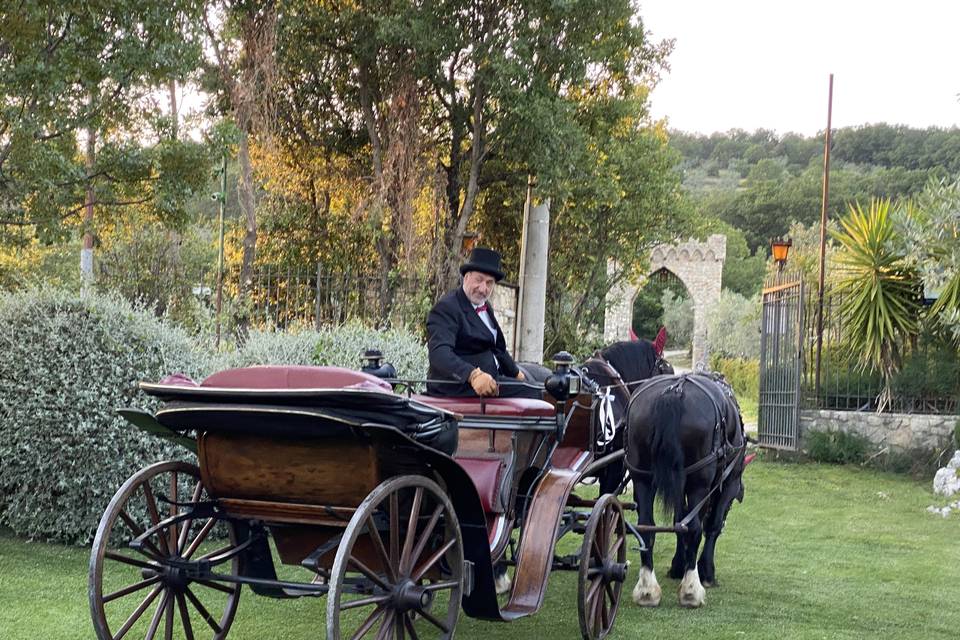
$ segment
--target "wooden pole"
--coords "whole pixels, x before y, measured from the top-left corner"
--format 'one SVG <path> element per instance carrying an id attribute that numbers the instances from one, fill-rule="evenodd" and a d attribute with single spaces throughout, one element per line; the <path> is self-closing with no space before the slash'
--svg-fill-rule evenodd
<path id="1" fill-rule="evenodd" d="M 825 261 L 827 222 L 829 199 L 829 176 L 832 118 L 833 76 L 832 72 L 829 76 L 828 108 L 827 125 L 825 136 L 823 182 L 820 235 L 817 322 L 816 366 L 815 383 L 815 398 L 820 399 L 822 353 L 824 292 L 825 286 Z"/>

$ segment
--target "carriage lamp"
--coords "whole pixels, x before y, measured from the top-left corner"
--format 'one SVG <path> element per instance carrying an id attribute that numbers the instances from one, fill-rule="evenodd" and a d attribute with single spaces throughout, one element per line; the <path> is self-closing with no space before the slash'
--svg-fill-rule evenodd
<path id="1" fill-rule="evenodd" d="M 782 271 L 787 259 L 790 247 L 792 246 L 792 240 L 789 238 L 780 238 L 771 240 L 771 247 L 773 259 L 777 264 L 778 272 Z"/>
<path id="2" fill-rule="evenodd" d="M 381 351 L 377 349 L 367 349 L 362 354 L 361 359 L 364 364 L 362 366 L 362 370 L 369 370 L 379 369 L 382 363 L 384 357 Z"/>
<path id="3" fill-rule="evenodd" d="M 544 383 L 546 391 L 552 396 L 559 401 L 564 401 L 567 397 L 578 394 L 580 390 L 580 380 L 578 375 L 571 375 L 571 367 L 574 362 L 573 356 L 569 353 L 565 351 L 561 351 L 553 356 L 554 372 Z"/>
<path id="4" fill-rule="evenodd" d="M 366 349 L 361 357 L 364 363 L 361 368 L 362 372 L 384 379 L 394 379 L 398 376 L 395 368 L 390 362 L 384 362 L 384 357 L 381 351 L 376 349 Z"/>

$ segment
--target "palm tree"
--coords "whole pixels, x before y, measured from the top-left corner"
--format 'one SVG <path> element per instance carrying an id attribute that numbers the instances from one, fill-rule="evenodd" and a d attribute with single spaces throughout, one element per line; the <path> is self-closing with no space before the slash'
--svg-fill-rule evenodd
<path id="1" fill-rule="evenodd" d="M 845 340 L 849 355 L 853 356 L 861 370 L 879 371 L 884 379 L 884 388 L 878 398 L 879 410 L 883 410 L 891 401 L 891 378 L 900 366 L 903 347 L 919 333 L 921 304 L 920 296 L 921 284 L 916 270 L 910 266 L 896 230 L 895 218 L 898 214 L 888 199 L 873 199 L 865 212 L 858 203 L 850 205 L 848 214 L 840 222 L 841 230 L 831 233 L 841 246 L 836 259 L 840 269 L 838 288 L 842 295 L 841 312 L 844 319 Z"/>

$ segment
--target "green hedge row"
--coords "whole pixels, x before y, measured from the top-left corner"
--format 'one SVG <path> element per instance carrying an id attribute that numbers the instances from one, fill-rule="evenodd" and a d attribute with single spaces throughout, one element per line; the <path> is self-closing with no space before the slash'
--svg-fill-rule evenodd
<path id="1" fill-rule="evenodd" d="M 293 333 L 252 332 L 243 348 L 226 354 L 211 354 L 178 328 L 115 297 L 92 294 L 84 298 L 57 290 L 37 290 L 0 295 L 0 524 L 25 537 L 75 544 L 87 544 L 109 499 L 126 478 L 147 464 L 167 458 L 190 459 L 192 454 L 134 429 L 116 415 L 115 408 L 129 406 L 150 410 L 156 407 L 156 401 L 136 390 L 138 380 L 156 380 L 178 371 L 198 379 L 220 369 L 255 364 L 326 364 L 358 368 L 360 351 L 368 347 L 379 347 L 406 377 L 426 376 L 426 349 L 417 338 L 397 331 L 380 333 L 355 325 L 334 329 Z"/>

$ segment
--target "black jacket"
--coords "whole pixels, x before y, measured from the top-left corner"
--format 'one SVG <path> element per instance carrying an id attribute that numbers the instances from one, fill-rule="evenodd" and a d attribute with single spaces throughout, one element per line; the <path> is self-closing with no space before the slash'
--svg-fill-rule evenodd
<path id="1" fill-rule="evenodd" d="M 467 379 L 473 369 L 478 367 L 495 378 L 499 375 L 515 378 L 519 370 L 513 359 L 507 351 L 503 333 L 488 301 L 488 313 L 496 331 L 496 339 L 474 309 L 461 287 L 441 298 L 429 313 L 427 320 L 429 363 L 428 378 L 432 380 L 452 380 L 461 384 L 427 384 L 427 390 L 430 395 L 453 396 L 470 396 L 475 395 Z"/>

